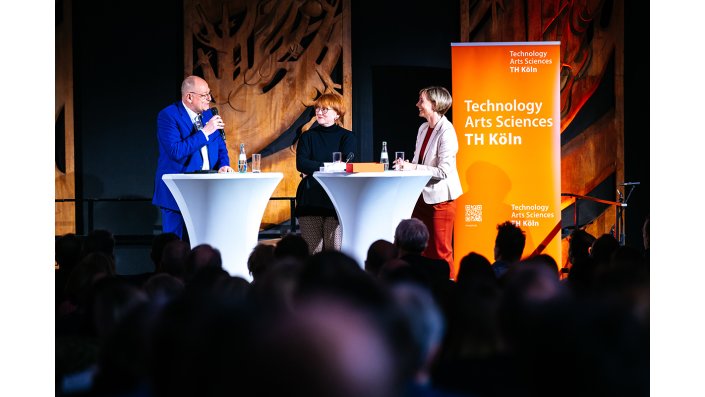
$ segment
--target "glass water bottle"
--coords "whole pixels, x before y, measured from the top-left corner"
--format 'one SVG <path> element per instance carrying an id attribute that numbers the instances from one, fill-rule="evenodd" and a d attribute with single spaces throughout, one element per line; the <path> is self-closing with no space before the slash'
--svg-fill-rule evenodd
<path id="1" fill-rule="evenodd" d="M 384 167 L 384 171 L 387 171 L 389 166 L 389 160 L 387 148 L 387 142 L 383 140 L 382 145 L 382 149 L 380 157 L 380 163 L 382 163 Z"/>
<path id="2" fill-rule="evenodd" d="M 247 172 L 247 161 L 244 143 L 240 143 L 240 150 L 238 160 L 238 172 L 243 173 Z"/>

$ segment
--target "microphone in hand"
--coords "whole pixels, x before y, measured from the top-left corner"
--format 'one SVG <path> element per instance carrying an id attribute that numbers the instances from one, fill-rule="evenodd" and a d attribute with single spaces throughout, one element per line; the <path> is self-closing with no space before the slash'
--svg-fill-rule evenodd
<path id="1" fill-rule="evenodd" d="M 220 135 L 224 142 L 226 141 L 226 137 L 225 134 L 224 129 L 218 129 Z M 219 113 L 217 107 L 212 107 L 210 109 L 213 115 L 218 115 Z"/>

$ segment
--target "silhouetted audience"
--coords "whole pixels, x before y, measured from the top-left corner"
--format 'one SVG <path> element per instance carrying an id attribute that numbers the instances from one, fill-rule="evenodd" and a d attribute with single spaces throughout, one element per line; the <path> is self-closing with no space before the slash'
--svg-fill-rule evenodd
<path id="1" fill-rule="evenodd" d="M 66 284 L 71 273 L 82 258 L 82 242 L 81 238 L 72 233 L 69 233 L 56 238 L 55 243 L 55 302 L 58 304 L 64 300 Z"/>
<path id="2" fill-rule="evenodd" d="M 525 240 L 524 231 L 508 222 L 497 226 L 494 264 L 476 252 L 467 253 L 460 262 L 456 283 L 450 279 L 450 265 L 420 256 L 428 240 L 428 229 L 417 219 L 405 219 L 396 228 L 393 244 L 380 239 L 370 246 L 365 267 L 341 251 L 324 251 L 310 256 L 299 235 L 287 235 L 276 246 L 257 245 L 249 256 L 248 267 L 253 277 L 252 284 L 223 270 L 219 248 L 204 244 L 191 249 L 186 242 L 166 236 L 156 237 L 150 255 L 158 271 L 140 286 L 115 275 L 114 241 L 109 231 L 93 233 L 90 252 L 76 264 L 65 283 L 65 295 L 57 301 L 55 366 L 56 396 L 268 396 L 299 395 L 331 397 L 503 396 L 647 396 L 649 392 L 649 262 L 640 249 L 617 245 L 609 234 L 593 241 L 582 231 L 573 232 L 569 245 L 572 280 L 560 281 L 555 258 L 542 254 L 521 260 Z M 56 256 L 60 270 L 77 252 L 75 235 L 57 239 Z M 585 258 L 591 266 L 580 267 Z M 161 257 L 155 254 L 162 242 Z"/>
<path id="3" fill-rule="evenodd" d="M 280 259 L 291 257 L 303 263 L 309 258 L 309 246 L 305 239 L 301 235 L 290 233 L 282 237 L 282 238 L 276 243 L 274 253 L 275 258 Z"/>
<path id="4" fill-rule="evenodd" d="M 191 253 L 191 249 L 188 243 L 182 240 L 173 240 L 166 243 L 163 249 L 157 272 L 162 273 L 166 273 L 185 282 L 187 264 Z"/>
<path id="5" fill-rule="evenodd" d="M 399 258 L 403 260 L 426 276 L 429 287 L 434 288 L 443 284 L 450 279 L 450 265 L 447 261 L 440 259 L 434 259 L 423 256 L 422 253 L 428 244 L 429 238 L 429 233 L 425 224 L 418 219 L 414 218 L 402 220 L 397 227 L 394 236 L 394 245 L 398 248 Z"/>
<path id="6" fill-rule="evenodd" d="M 560 342 L 565 341 L 570 344 L 574 327 L 570 314 L 574 303 L 569 289 L 554 275 L 553 271 L 542 265 L 535 263 L 529 263 L 517 267 L 508 273 L 498 314 L 503 343 L 515 365 L 510 379 L 513 384 L 531 396 L 573 394 L 564 392 L 568 386 L 567 376 L 557 376 L 549 369 L 563 367 L 576 360 L 572 352 Z"/>
<path id="7" fill-rule="evenodd" d="M 298 395 L 304 396 L 349 397 L 388 397 L 399 396 L 403 386 L 403 379 L 397 359 L 397 352 L 390 344 L 388 330 L 370 313 L 370 308 L 348 300 L 348 296 L 341 296 L 330 290 L 321 295 L 310 295 L 304 300 L 298 302 L 295 313 L 278 317 L 263 327 L 263 334 L 256 340 L 256 353 L 249 364 L 256 369 L 247 383 L 257 388 L 251 395 L 268 396 Z"/>
<path id="8" fill-rule="evenodd" d="M 370 274 L 376 277 L 379 276 L 380 271 L 385 262 L 391 259 L 398 257 L 398 251 L 395 245 L 387 240 L 379 239 L 372 243 L 368 249 L 364 265 L 364 269 Z"/>
<path id="9" fill-rule="evenodd" d="M 505 273 L 516 263 L 520 260 L 525 246 L 526 238 L 524 231 L 513 223 L 508 221 L 501 224 L 497 225 L 497 234 L 495 239 L 494 254 L 494 262 L 492 265 L 493 270 L 498 280 L 501 280 Z"/>
<path id="10" fill-rule="evenodd" d="M 553 274 L 555 274 L 556 278 L 560 279 L 560 274 L 558 265 L 554 258 L 547 254 L 538 254 L 520 261 L 519 267 L 531 264 L 535 264 L 539 266 L 543 266 L 547 269 Z"/>
<path id="11" fill-rule="evenodd" d="M 68 233 L 57 238 L 55 242 L 55 260 L 59 270 L 64 270 L 70 272 L 78 263 L 81 260 L 83 247 L 81 238 L 72 233 Z"/>
<path id="12" fill-rule="evenodd" d="M 161 307 L 146 302 L 135 304 L 130 311 L 124 313 L 121 320 L 115 324 L 113 330 L 103 341 L 95 370 L 90 385 L 91 395 L 98 396 L 123 396 L 144 397 L 153 396 L 152 387 L 150 380 L 153 363 L 151 353 L 153 323 L 159 318 Z M 163 274 L 158 276 L 167 276 Z"/>
<path id="13" fill-rule="evenodd" d="M 643 307 L 648 307 L 648 298 L 650 275 L 649 261 L 644 256 L 641 251 L 635 248 L 627 246 L 621 246 L 612 253 L 609 265 L 605 271 L 600 273 L 596 281 L 596 287 L 603 293 L 611 295 L 617 294 L 623 299 L 640 308 L 635 308 L 635 310 L 643 311 Z M 647 315 L 643 312 L 642 316 Z"/>
<path id="14" fill-rule="evenodd" d="M 168 273 L 156 273 L 147 280 L 143 286 L 144 290 L 148 295 L 150 300 L 157 306 L 163 305 L 178 297 L 182 292 L 184 288 L 184 284 L 182 280 Z"/>
<path id="15" fill-rule="evenodd" d="M 476 253 L 470 253 L 461 260 L 458 275 L 457 287 L 445 309 L 447 329 L 438 361 L 433 371 L 434 384 L 438 387 L 459 393 L 484 396 L 511 395 L 516 390 L 511 378 L 507 379 L 514 371 L 513 364 L 503 350 L 503 346 L 499 329 L 498 310 L 501 297 L 501 289 L 490 263 L 484 256 Z"/>
<path id="16" fill-rule="evenodd" d="M 491 285 L 496 285 L 496 277 L 490 261 L 482 255 L 474 252 L 471 252 L 461 259 L 461 260 L 457 277 L 457 284 L 459 289 L 463 289 L 468 288 L 478 283 L 488 283 Z"/>
<path id="17" fill-rule="evenodd" d="M 93 283 L 97 280 L 102 277 L 115 275 L 115 264 L 113 258 L 101 252 L 94 252 L 85 256 L 73 270 L 68 279 L 65 289 L 65 300 L 61 304 L 58 315 L 60 317 L 65 314 L 69 314 L 75 310 L 85 308 Z"/>
<path id="18" fill-rule="evenodd" d="M 404 324 L 410 334 L 407 360 L 410 367 L 410 375 L 406 381 L 403 393 L 403 397 L 428 396 L 451 396 L 458 395 L 442 391 L 433 385 L 432 378 L 432 370 L 440 353 L 445 332 L 445 320 L 443 314 L 429 291 L 418 284 L 401 282 L 390 286 L 392 296 L 403 319 Z"/>
<path id="19" fill-rule="evenodd" d="M 267 272 L 274 261 L 275 256 L 274 255 L 275 248 L 273 245 L 260 243 L 254 247 L 248 258 L 247 265 L 248 270 L 253 279 L 253 283 L 262 278 Z"/>
<path id="20" fill-rule="evenodd" d="M 217 268 L 209 267 L 200 271 L 196 277 L 200 280 L 186 288 L 181 296 L 163 308 L 156 320 L 152 334 L 150 354 L 151 359 L 150 374 L 151 395 L 156 397 L 250 395 L 259 385 L 252 383 L 254 373 L 266 369 L 251 367 L 255 358 L 253 347 L 258 335 L 255 313 L 246 300 L 222 299 L 220 293 L 212 291 L 213 285 L 203 282 L 208 278 L 213 284 L 229 276 L 200 278 L 206 274 L 212 275 L 219 272 Z"/>
<path id="21" fill-rule="evenodd" d="M 611 234 L 603 234 L 594 241 L 590 250 L 590 256 L 594 269 L 593 281 L 600 273 L 606 272 L 609 266 L 613 253 L 619 248 L 619 244 L 615 237 Z"/>
<path id="22" fill-rule="evenodd" d="M 274 314 L 293 311 L 294 307 L 294 296 L 298 286 L 299 273 L 303 266 L 302 262 L 289 255 L 281 259 L 276 259 L 265 274 L 252 285 L 252 296 L 256 304 L 261 308 L 262 312 Z"/>
<path id="23" fill-rule="evenodd" d="M 100 252 L 110 257 L 115 261 L 115 240 L 113 235 L 109 230 L 97 229 L 88 233 L 83 242 L 83 256 L 96 252 Z"/>
<path id="24" fill-rule="evenodd" d="M 154 265 L 155 272 L 159 271 L 159 269 L 161 262 L 165 246 L 169 243 L 173 241 L 180 240 L 176 234 L 172 233 L 161 233 L 153 238 L 151 246 L 150 255 L 151 260 Z"/>
<path id="25" fill-rule="evenodd" d="M 319 252 L 311 256 L 300 269 L 295 299 L 300 300 L 313 296 L 323 294 L 334 294 L 359 304 L 372 305 L 380 304 L 386 298 L 376 280 L 364 271 L 354 259 L 341 251 L 328 250 Z"/>
<path id="26" fill-rule="evenodd" d="M 207 244 L 202 244 L 195 247 L 191 250 L 186 262 L 185 275 L 185 280 L 187 285 L 194 276 L 204 268 L 209 268 L 222 269 L 222 258 L 219 250 Z"/>
<path id="27" fill-rule="evenodd" d="M 574 290 L 580 294 L 590 291 L 593 285 L 596 271 L 594 261 L 590 254 L 591 248 L 596 238 L 584 230 L 576 229 L 569 235 L 568 252 L 568 261 L 570 264 L 569 269 L 568 280 Z"/>

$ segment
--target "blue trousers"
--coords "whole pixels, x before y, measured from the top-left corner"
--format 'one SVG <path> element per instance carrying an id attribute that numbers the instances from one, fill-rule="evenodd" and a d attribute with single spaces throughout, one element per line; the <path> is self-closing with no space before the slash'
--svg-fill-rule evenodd
<path id="1" fill-rule="evenodd" d="M 161 211 L 162 219 L 162 233 L 173 233 L 177 235 L 180 239 L 184 240 L 185 223 L 182 214 L 178 211 L 176 211 L 162 207 L 160 207 Z"/>

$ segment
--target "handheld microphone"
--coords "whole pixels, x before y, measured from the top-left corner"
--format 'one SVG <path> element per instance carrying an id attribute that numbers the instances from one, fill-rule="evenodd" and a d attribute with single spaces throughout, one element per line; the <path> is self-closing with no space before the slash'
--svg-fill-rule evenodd
<path id="1" fill-rule="evenodd" d="M 226 141 L 225 131 L 222 129 L 217 130 L 219 131 L 220 135 L 224 142 Z M 218 115 L 219 113 L 217 107 L 212 107 L 210 109 L 213 115 Z"/>
<path id="2" fill-rule="evenodd" d="M 626 182 L 619 184 L 619 186 L 625 186 L 640 185 L 640 182 Z"/>
<path id="3" fill-rule="evenodd" d="M 347 155 L 345 163 L 347 164 L 348 163 L 354 158 L 354 154 L 355 153 L 351 152 Z"/>

